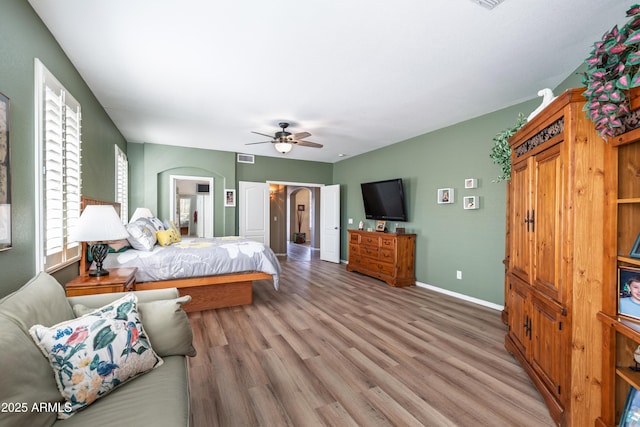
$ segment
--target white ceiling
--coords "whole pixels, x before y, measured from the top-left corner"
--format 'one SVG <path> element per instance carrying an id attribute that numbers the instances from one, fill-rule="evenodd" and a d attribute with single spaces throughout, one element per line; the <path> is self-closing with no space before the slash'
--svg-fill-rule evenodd
<path id="1" fill-rule="evenodd" d="M 324 0 L 320 1 L 276 0 L 28 0 L 69 57 L 127 141 L 186 146 L 279 157 L 272 144 L 244 145 L 268 139 L 250 132 L 275 133 L 281 120 L 291 122 L 290 132 L 311 132 L 307 140 L 325 145 L 323 149 L 296 147 L 286 157 L 328 162 L 341 161 L 340 152 L 351 157 L 536 97 L 539 89 L 556 86 L 581 64 L 595 41 L 614 25 L 626 22 L 625 12 L 633 3 L 617 0 L 507 0 L 490 11 L 469 0 Z"/>

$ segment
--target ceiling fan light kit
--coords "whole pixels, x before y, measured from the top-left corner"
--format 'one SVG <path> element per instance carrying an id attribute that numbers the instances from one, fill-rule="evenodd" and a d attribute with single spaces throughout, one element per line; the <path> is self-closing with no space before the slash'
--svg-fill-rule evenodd
<path id="1" fill-rule="evenodd" d="M 279 152 L 283 154 L 286 154 L 292 150 L 293 146 L 291 143 L 285 142 L 279 142 L 275 143 L 275 149 Z"/>
<path id="2" fill-rule="evenodd" d="M 282 121 L 279 125 L 282 130 L 277 132 L 273 136 L 258 132 L 252 131 L 253 133 L 271 138 L 273 139 L 271 141 L 267 141 L 244 144 L 247 145 L 251 145 L 267 143 L 273 143 L 276 150 L 281 153 L 285 154 L 291 151 L 294 145 L 297 145 L 315 148 L 323 148 L 322 144 L 312 142 L 303 140 L 301 139 L 312 135 L 308 132 L 302 132 L 293 134 L 285 130 L 290 124 Z"/>

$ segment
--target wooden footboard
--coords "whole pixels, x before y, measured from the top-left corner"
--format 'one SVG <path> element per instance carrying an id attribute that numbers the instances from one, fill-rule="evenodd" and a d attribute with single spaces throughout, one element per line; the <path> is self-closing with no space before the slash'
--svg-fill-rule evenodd
<path id="1" fill-rule="evenodd" d="M 164 281 L 135 283 L 135 290 L 142 290 L 176 287 L 181 295 L 191 295 L 192 301 L 184 305 L 185 311 L 189 312 L 252 304 L 252 284 L 254 280 L 273 279 L 270 274 L 259 272 L 242 273 L 213 276 L 168 280 Z"/>

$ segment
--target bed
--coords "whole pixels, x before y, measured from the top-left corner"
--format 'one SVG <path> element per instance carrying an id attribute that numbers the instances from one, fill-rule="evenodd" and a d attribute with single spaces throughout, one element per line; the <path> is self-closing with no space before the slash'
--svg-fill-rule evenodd
<path id="1" fill-rule="evenodd" d="M 141 251 L 133 249 L 118 253 L 110 253 L 104 263 L 104 268 L 129 267 L 137 267 L 135 290 L 145 290 L 176 287 L 182 295 L 191 295 L 192 301 L 183 307 L 188 312 L 250 304 L 252 303 L 252 287 L 254 281 L 269 280 L 277 291 L 281 268 L 276 256 L 271 249 L 257 242 L 235 236 L 210 239 L 186 238 L 179 242 L 166 246 L 155 245 L 152 251 Z M 111 204 L 119 211 L 119 204 L 86 198 L 82 198 L 82 208 L 91 204 Z M 87 251 L 84 243 L 80 267 L 82 272 L 86 272 L 91 264 L 87 258 Z M 186 265 L 185 260 L 192 261 Z"/>

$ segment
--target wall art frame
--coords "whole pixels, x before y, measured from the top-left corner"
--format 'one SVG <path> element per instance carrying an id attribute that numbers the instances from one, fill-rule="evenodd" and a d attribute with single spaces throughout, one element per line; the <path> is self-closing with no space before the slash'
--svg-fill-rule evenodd
<path id="1" fill-rule="evenodd" d="M 227 207 L 235 207 L 236 205 L 236 190 L 234 189 L 225 189 L 224 192 L 224 206 Z"/>
<path id="2" fill-rule="evenodd" d="M 465 181 L 465 189 L 472 189 L 477 188 L 478 184 L 477 179 L 475 178 L 466 178 Z"/>
<path id="3" fill-rule="evenodd" d="M 478 196 L 466 196 L 464 197 L 463 198 L 463 208 L 466 210 L 471 210 L 478 209 L 479 207 L 479 200 Z"/>
<path id="4" fill-rule="evenodd" d="M 11 158 L 10 135 L 10 99 L 0 92 L 0 251 L 9 250 L 12 246 L 12 228 L 11 177 Z"/>
<path id="5" fill-rule="evenodd" d="M 440 204 L 449 204 L 454 203 L 454 189 L 452 188 L 442 188 L 437 190 L 437 203 Z"/>

